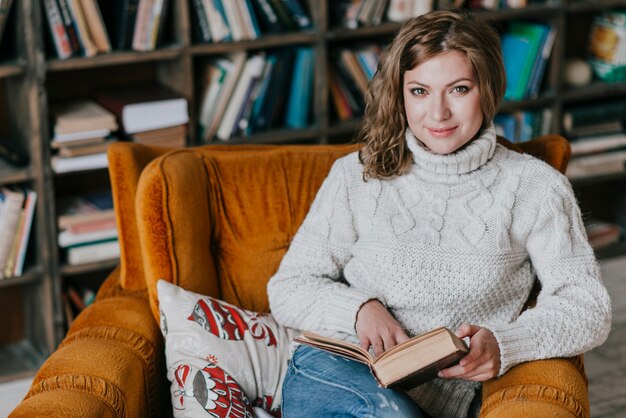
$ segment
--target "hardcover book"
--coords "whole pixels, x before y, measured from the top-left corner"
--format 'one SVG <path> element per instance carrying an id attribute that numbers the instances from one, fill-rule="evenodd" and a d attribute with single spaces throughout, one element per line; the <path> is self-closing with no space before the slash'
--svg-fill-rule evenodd
<path id="1" fill-rule="evenodd" d="M 420 385 L 436 377 L 439 371 L 455 364 L 468 353 L 469 349 L 465 342 L 445 327 L 441 327 L 421 335 L 416 336 L 394 347 L 377 357 L 373 357 L 369 352 L 357 345 L 305 331 L 301 336 L 296 337 L 294 341 L 360 362 L 368 365 L 373 375 L 382 387 L 400 388 L 408 390 Z"/>

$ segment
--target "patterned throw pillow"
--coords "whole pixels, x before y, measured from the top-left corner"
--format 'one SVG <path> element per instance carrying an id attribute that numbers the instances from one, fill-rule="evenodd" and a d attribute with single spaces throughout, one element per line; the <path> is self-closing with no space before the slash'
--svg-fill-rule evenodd
<path id="1" fill-rule="evenodd" d="M 271 315 L 247 311 L 217 299 L 187 291 L 161 279 L 157 285 L 160 308 L 161 330 L 165 338 L 167 376 L 170 383 L 174 417 L 239 417 L 252 418 L 258 408 L 280 417 L 281 387 L 287 368 L 290 341 L 299 331 L 279 326 Z"/>

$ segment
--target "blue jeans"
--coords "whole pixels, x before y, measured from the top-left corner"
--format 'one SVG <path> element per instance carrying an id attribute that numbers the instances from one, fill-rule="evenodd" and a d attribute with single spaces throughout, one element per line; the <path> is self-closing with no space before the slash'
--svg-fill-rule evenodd
<path id="1" fill-rule="evenodd" d="M 403 392 L 379 387 L 367 365 L 306 346 L 299 346 L 291 361 L 283 384 L 282 413 L 283 418 L 330 417 L 355 417 L 380 418 L 391 417 L 395 418 L 410 417 L 423 418 L 425 416 L 407 394 Z"/>

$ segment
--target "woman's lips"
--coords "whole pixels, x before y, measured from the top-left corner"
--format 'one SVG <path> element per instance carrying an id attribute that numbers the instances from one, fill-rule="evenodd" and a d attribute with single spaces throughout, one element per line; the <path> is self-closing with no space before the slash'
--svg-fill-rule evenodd
<path id="1" fill-rule="evenodd" d="M 453 134 L 456 128 L 457 127 L 454 127 L 450 128 L 438 128 L 436 129 L 432 128 L 428 128 L 428 130 L 431 134 L 432 135 L 436 137 L 443 138 L 448 137 Z"/>

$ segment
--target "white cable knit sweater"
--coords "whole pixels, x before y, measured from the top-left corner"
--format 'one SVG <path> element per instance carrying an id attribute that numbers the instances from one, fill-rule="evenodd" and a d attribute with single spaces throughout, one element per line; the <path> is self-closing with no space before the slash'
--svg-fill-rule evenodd
<path id="1" fill-rule="evenodd" d="M 501 353 L 501 374 L 520 362 L 545 358 L 576 355 L 600 344 L 607 338 L 610 326 L 610 299 L 601 281 L 598 265 L 587 241 L 578 206 L 568 179 L 538 159 L 511 151 L 497 143 L 493 124 L 464 148 L 452 154 L 438 155 L 430 152 L 407 130 L 406 140 L 415 160 L 409 173 L 392 179 L 362 181 L 362 167 L 355 152 L 339 159 L 329 173 L 281 264 L 268 286 L 271 311 L 280 323 L 297 329 L 310 330 L 358 343 L 355 328 L 356 315 L 361 305 L 374 297 L 384 303 L 411 336 L 442 326 L 455 330 L 465 322 L 489 328 L 498 340 Z M 467 381 L 436 379 L 413 390 L 410 394 L 425 412 L 435 417 L 464 417 L 479 385 Z M 536 273 L 543 285 L 535 308 L 520 313 L 532 287 Z"/>

